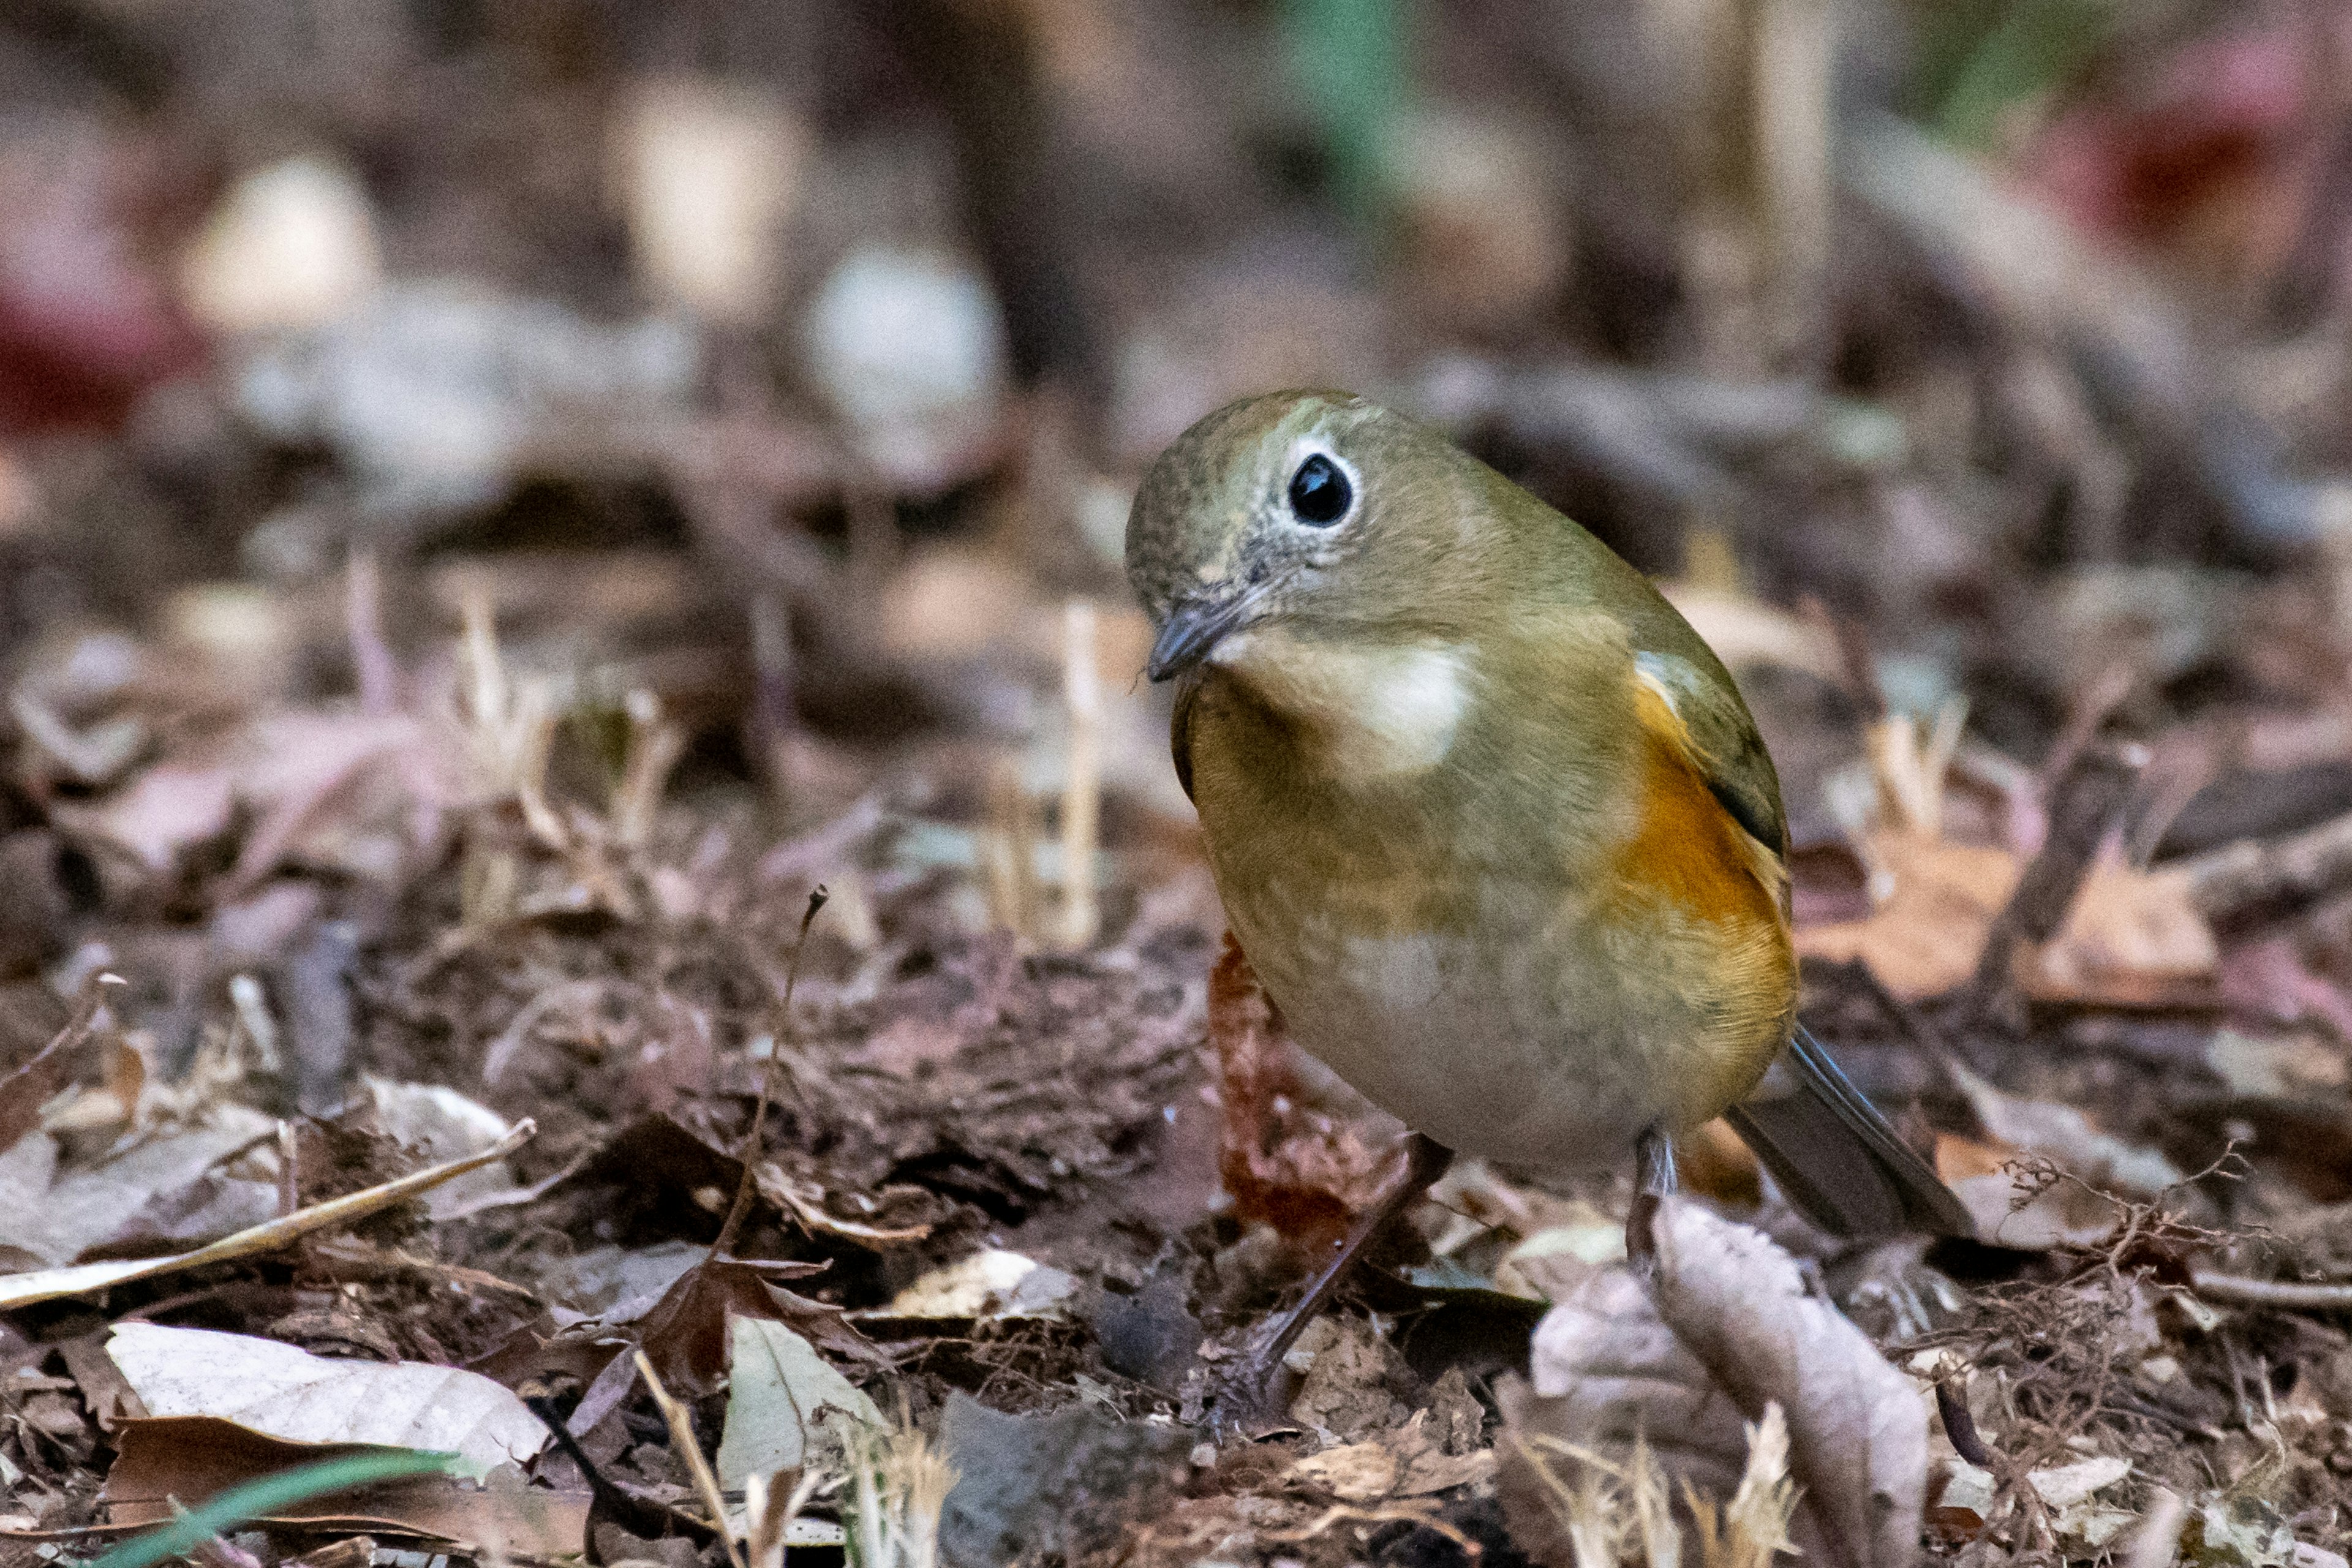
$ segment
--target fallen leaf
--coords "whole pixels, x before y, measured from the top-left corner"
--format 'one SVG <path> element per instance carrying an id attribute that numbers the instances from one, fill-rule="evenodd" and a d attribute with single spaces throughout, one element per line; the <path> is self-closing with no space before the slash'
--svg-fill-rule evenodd
<path id="1" fill-rule="evenodd" d="M 558 1558 L 583 1551 L 591 1495 L 502 1484 L 503 1472 L 487 1488 L 472 1487 L 451 1477 L 423 1477 L 383 1483 L 291 1506 L 263 1521 L 296 1523 L 316 1530 L 364 1531 L 468 1543 L 487 1561 Z M 114 1436 L 118 1453 L 99 1496 L 111 1525 L 133 1528 L 166 1522 L 175 1517 L 175 1507 L 194 1507 L 229 1489 L 314 1461 L 373 1451 L 368 1445 L 298 1443 L 268 1436 L 229 1421 L 205 1416 L 173 1416 L 127 1421 Z"/>
<path id="2" fill-rule="evenodd" d="M 731 1321 L 744 1317 L 786 1322 L 835 1362 L 861 1367 L 877 1367 L 885 1358 L 876 1346 L 848 1322 L 841 1310 L 798 1296 L 769 1282 L 822 1272 L 823 1266 L 801 1262 L 713 1258 L 684 1273 L 636 1322 L 638 1340 L 666 1386 L 700 1397 L 720 1387 L 732 1350 Z"/>
<path id="3" fill-rule="evenodd" d="M 2098 1456 L 2068 1465 L 2037 1469 L 2029 1472 L 2027 1479 L 2043 1503 L 2055 1510 L 2070 1508 L 2131 1474 L 2131 1461 L 2116 1456 Z"/>
<path id="4" fill-rule="evenodd" d="M 2211 1001 L 2220 967 L 2220 948 L 2209 923 L 2193 900 L 2187 878 L 2178 872 L 2140 870 L 2125 862 L 2118 847 L 2105 847 L 2082 884 L 2057 934 L 2037 951 L 2019 956 L 2019 980 L 2027 994 L 2038 1000 L 2070 1004 L 2153 1007 L 2205 1005 Z"/>
<path id="5" fill-rule="evenodd" d="M 2344 1053 L 2305 1031 L 2273 1037 L 2251 1035 L 2226 1027 L 2217 1030 L 2207 1043 L 2205 1064 L 2222 1079 L 2232 1095 L 2254 1098 L 2282 1098 L 2313 1089 L 2342 1090 L 2351 1077 Z"/>
<path id="6" fill-rule="evenodd" d="M 1936 1173 L 1968 1209 L 1979 1237 L 1989 1245 L 2034 1252 L 2062 1246 L 2089 1247 L 2111 1235 L 2123 1214 L 2119 1205 L 2075 1183 L 2040 1184 L 2021 1165 L 2021 1152 L 2011 1145 L 1988 1143 L 1939 1132 L 1936 1147 Z"/>
<path id="7" fill-rule="evenodd" d="M 1808 1291 L 1794 1260 L 1762 1233 L 1722 1219 L 1697 1204 L 1669 1199 L 1657 1215 L 1656 1300 L 1660 1315 L 1753 1419 L 1776 1402 L 1787 1412 L 1791 1474 L 1804 1489 L 1807 1510 L 1821 1521 L 1832 1559 L 1859 1568 L 1910 1563 L 1923 1511 L 1927 1457 L 1927 1424 L 1913 1386 L 1848 1319 Z"/>
<path id="8" fill-rule="evenodd" d="M 234 777 L 226 768 L 163 763 L 149 768 L 99 805 L 56 810 L 52 815 L 71 831 L 105 840 L 134 856 L 151 873 L 169 873 L 186 851 L 228 832 L 234 816 Z"/>
<path id="9" fill-rule="evenodd" d="M 2022 871 L 2017 857 L 2006 849 L 1953 844 L 1912 830 L 1883 829 L 1869 836 L 1865 857 L 1874 877 L 1886 879 L 1889 893 L 1864 920 L 1800 928 L 1795 940 L 1800 955 L 1840 963 L 1859 961 L 1898 999 L 1916 1000 L 1947 993 L 1972 976 L 1994 919 L 2008 900 Z"/>
<path id="10" fill-rule="evenodd" d="M 1067 1304 L 1078 1289 L 1074 1277 L 1013 1251 L 992 1248 L 924 1275 L 896 1296 L 879 1317 L 992 1320 L 1013 1318 L 1058 1319 L 1066 1315 Z"/>
<path id="11" fill-rule="evenodd" d="M 2276 937 L 2262 941 L 2233 944 L 2222 960 L 2221 980 L 2224 1001 L 2243 1015 L 2271 1022 L 2293 1024 L 2308 1020 L 2326 1024 L 2341 1040 L 2352 1042 L 2352 998 L 2341 988 L 2312 973 L 2291 937 Z"/>
<path id="12" fill-rule="evenodd" d="M 204 1120 L 131 1146 L 118 1156 L 78 1168 L 67 1164 L 58 1139 L 46 1132 L 29 1133 L 0 1155 L 0 1246 L 15 1247 L 51 1265 L 66 1264 L 123 1236 L 141 1211 L 194 1189 L 220 1161 L 270 1136 L 276 1125 L 272 1119 L 230 1101 L 210 1107 Z M 273 1209 L 276 1193 L 264 1183 L 244 1184 L 267 1192 Z M 240 1227 L 232 1221 L 214 1234 L 224 1235 Z M 251 1218 L 250 1208 L 223 1211 Z"/>
<path id="13" fill-rule="evenodd" d="M 249 1257 L 277 1249 L 299 1237 L 359 1219 L 429 1191 L 441 1183 L 499 1158 L 536 1133 L 535 1124 L 527 1118 L 495 1149 L 309 1206 L 238 1232 L 192 1251 L 131 1261 L 76 1264 L 0 1277 L 0 1310 L 92 1292 L 206 1264 Z"/>
<path id="14" fill-rule="evenodd" d="M 1323 1491 L 1347 1502 L 1370 1502 L 1391 1495 L 1400 1478 L 1397 1457 L 1376 1439 L 1330 1447 L 1295 1461 L 1285 1474 L 1285 1479 Z"/>
<path id="15" fill-rule="evenodd" d="M 2085 1113 L 2072 1106 L 2005 1093 L 1954 1061 L 1948 1069 L 1987 1131 L 2012 1147 L 2045 1158 L 2093 1185 L 2140 1196 L 2154 1196 L 2185 1179 L 2178 1168 L 2162 1152 L 2128 1142 L 2097 1127 Z"/>
<path id="16" fill-rule="evenodd" d="M 1774 1405 L 1786 1412 L 1790 1477 L 1803 1489 L 1790 1529 L 1805 1553 L 1850 1568 L 1887 1568 L 1910 1563 L 1924 1510 L 1928 1451 L 1927 1415 L 1910 1381 L 1884 1360 L 1859 1329 L 1808 1291 L 1793 1260 L 1762 1234 L 1685 1200 L 1667 1200 L 1656 1219 L 1658 1247 L 1654 1292 L 1622 1268 L 1593 1275 L 1547 1312 L 1533 1339 L 1528 1384 L 1507 1379 L 1499 1391 L 1507 1425 L 1506 1508 L 1540 1507 L 1542 1492 L 1528 1489 L 1526 1455 L 1541 1455 L 1547 1441 L 1624 1456 L 1639 1437 L 1670 1475 L 1718 1500 L 1730 1497 L 1750 1458 L 1746 1413 L 1761 1421 Z"/>
<path id="17" fill-rule="evenodd" d="M 886 1423 L 872 1400 L 821 1358 L 808 1341 L 778 1321 L 740 1316 L 732 1320 L 730 1388 L 724 1432 L 713 1463 L 723 1486 L 739 1489 L 747 1478 L 801 1468 L 812 1448 L 827 1439 L 828 1412 L 880 1428 Z"/>
<path id="18" fill-rule="evenodd" d="M 446 1086 L 403 1083 L 362 1074 L 360 1089 L 373 1109 L 377 1128 L 404 1148 L 420 1150 L 435 1162 L 451 1161 L 485 1152 L 510 1135 L 511 1126 L 496 1112 Z M 474 1210 L 510 1187 L 510 1171 L 499 1161 L 470 1172 L 431 1191 L 423 1201 L 427 1214 L 436 1218 L 454 1217 Z"/>
<path id="19" fill-rule="evenodd" d="M 108 1352 L 148 1411 L 156 1415 L 206 1415 L 229 1420 L 268 1436 L 303 1443 L 361 1443 L 457 1453 L 467 1472 L 479 1477 L 499 1463 L 527 1461 L 549 1440 L 545 1428 L 514 1394 L 488 1378 L 461 1369 L 415 1363 L 384 1363 L 319 1358 L 288 1344 L 245 1335 L 128 1321 L 115 1326 Z"/>

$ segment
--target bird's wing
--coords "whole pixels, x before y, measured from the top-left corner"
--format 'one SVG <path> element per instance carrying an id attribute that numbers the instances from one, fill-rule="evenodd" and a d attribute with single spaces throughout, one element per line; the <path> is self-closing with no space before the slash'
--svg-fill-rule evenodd
<path id="1" fill-rule="evenodd" d="M 1915 1229 L 1930 1235 L 1974 1237 L 1977 1230 L 1968 1209 L 1850 1081 L 1820 1043 L 1800 1024 L 1794 1030 L 1790 1055 L 1799 1090 L 1776 1099 L 1752 1100 L 1726 1112 L 1727 1119 L 1797 1208 L 1822 1227 L 1843 1237 L 1869 1237 Z"/>
<path id="2" fill-rule="evenodd" d="M 1683 747 L 1715 797 L 1753 839 L 1778 857 L 1786 857 L 1787 831 L 1776 773 L 1752 719 L 1724 671 L 1705 669 L 1683 654 L 1637 649 L 1635 660 L 1637 678 L 1661 696 L 1681 723 Z"/>

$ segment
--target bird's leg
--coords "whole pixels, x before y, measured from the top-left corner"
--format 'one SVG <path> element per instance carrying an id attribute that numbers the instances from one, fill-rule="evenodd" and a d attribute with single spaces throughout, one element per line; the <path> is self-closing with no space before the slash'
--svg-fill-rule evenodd
<path id="1" fill-rule="evenodd" d="M 1398 1175 L 1356 1219 L 1349 1231 L 1297 1302 L 1262 1326 L 1252 1338 L 1244 1353 L 1218 1379 L 1221 1406 L 1234 1402 L 1248 1408 L 1214 1411 L 1218 1426 L 1279 1417 L 1280 1402 L 1275 1399 L 1285 1373 L 1284 1358 L 1304 1329 L 1328 1304 L 1360 1252 L 1448 1169 L 1454 1158 L 1454 1151 L 1417 1132 L 1407 1137 L 1403 1167 Z"/>
<path id="2" fill-rule="evenodd" d="M 1627 1258 L 1638 1268 L 1647 1269 L 1655 1264 L 1654 1224 L 1664 1198 L 1676 1191 L 1678 1183 L 1673 1146 L 1669 1137 L 1654 1125 L 1645 1129 L 1635 1141 L 1636 1181 L 1626 1224 Z"/>

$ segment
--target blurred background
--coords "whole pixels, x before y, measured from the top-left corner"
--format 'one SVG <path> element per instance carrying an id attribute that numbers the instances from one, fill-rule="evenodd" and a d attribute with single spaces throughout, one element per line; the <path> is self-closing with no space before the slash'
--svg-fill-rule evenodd
<path id="1" fill-rule="evenodd" d="M 387 750 L 348 716 L 458 713 L 493 780 L 601 801 L 620 782 L 726 815 L 732 847 L 808 831 L 879 796 L 939 829 L 924 852 L 969 871 L 968 923 L 1029 929 L 1062 853 L 1186 854 L 1187 825 L 1118 563 L 1126 508 L 1153 453 L 1228 397 L 1288 384 L 1343 385 L 1434 422 L 1658 574 L 1750 687 L 1784 766 L 1800 845 L 1852 839 L 1877 806 L 1849 767 L 1873 721 L 1909 719 L 1975 788 L 1943 831 L 2030 851 L 2040 773 L 2105 729 L 2166 736 L 2139 858 L 2305 826 L 2352 803 L 2352 489 L 2345 486 L 2352 205 L 2352 11 L 2331 0 L 2247 5 L 1787 0 L 951 0 L 550 4 L 545 0 L 10 0 L 0 20 L 0 636 L 13 736 L 0 826 L 32 874 L 5 898 L 13 968 L 55 961 L 93 910 L 189 921 L 286 868 L 373 933 L 450 843 L 417 825 L 465 790 L 392 792 L 367 829 L 322 829 Z M 253 730 L 268 714 L 309 714 L 348 751 Z M 248 760 L 273 748 L 312 759 L 290 784 Z M 1055 914 L 1081 946 L 1100 912 Z"/>

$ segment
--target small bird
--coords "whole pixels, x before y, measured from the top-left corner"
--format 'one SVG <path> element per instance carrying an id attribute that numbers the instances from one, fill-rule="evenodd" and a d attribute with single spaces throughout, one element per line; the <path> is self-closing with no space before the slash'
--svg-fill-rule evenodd
<path id="1" fill-rule="evenodd" d="M 1425 427 L 1344 392 L 1283 392 L 1237 401 L 1194 424 L 1151 467 L 1127 523 L 1126 570 L 1156 632 L 1147 674 L 1176 683 L 1171 739 L 1176 773 L 1197 808 L 1231 931 L 1300 1044 L 1411 1129 L 1404 1166 L 1293 1309 L 1261 1331 L 1228 1386 L 1270 1386 L 1291 1340 L 1327 1300 L 1355 1253 L 1463 1152 L 1556 1173 L 1637 1163 L 1629 1248 L 1646 1256 L 1649 1217 L 1674 1184 L 1674 1139 L 1726 1115 L 1798 1208 L 1833 1234 L 1973 1233 L 1966 1211 L 1799 1024 L 1785 822 L 1775 769 L 1732 678 L 1695 631 L 1642 575 L 1582 528 Z M 1783 1093 L 1751 1100 L 1778 1060 Z"/>

